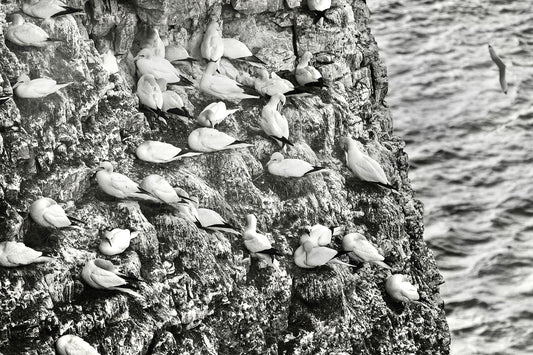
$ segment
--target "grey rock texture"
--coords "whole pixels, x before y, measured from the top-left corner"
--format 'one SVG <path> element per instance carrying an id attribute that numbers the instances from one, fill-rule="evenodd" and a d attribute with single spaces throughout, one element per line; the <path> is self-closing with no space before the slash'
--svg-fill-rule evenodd
<path id="1" fill-rule="evenodd" d="M 337 0 L 327 13 L 324 27 L 313 26 L 313 16 L 300 1 L 266 0 L 134 0 L 69 1 L 70 6 L 84 7 L 87 14 L 47 21 L 25 17 L 63 42 L 41 49 L 19 47 L 0 39 L 0 94 L 11 94 L 11 85 L 21 72 L 74 84 L 43 99 L 14 99 L 0 107 L 0 240 L 16 240 L 55 257 L 54 263 L 0 270 L 0 352 L 4 354 L 54 354 L 54 341 L 65 333 L 76 334 L 106 354 L 448 354 L 450 337 L 438 288 L 443 280 L 423 239 L 422 204 L 414 199 L 407 175 L 408 163 L 401 139 L 393 136 L 391 115 L 383 102 L 387 89 L 387 75 L 368 25 L 368 9 L 362 0 Z M 255 131 L 265 100 L 242 103 L 242 109 L 220 125 L 219 130 L 253 143 L 255 147 L 199 156 L 163 165 L 154 165 L 135 160 L 134 149 L 145 139 L 161 140 L 183 147 L 195 124 L 175 118 L 166 125 L 138 111 L 130 60 L 139 48 L 139 35 L 146 26 L 156 26 L 166 42 L 183 44 L 197 59 L 203 32 L 210 16 L 223 21 L 223 37 L 238 37 L 273 70 L 293 70 L 298 56 L 309 50 L 315 54 L 313 62 L 330 84 L 314 96 L 290 98 L 282 111 L 290 123 L 291 139 L 296 144 L 287 155 L 328 167 L 329 173 L 293 180 L 277 178 L 265 172 L 263 166 L 278 146 Z M 244 228 L 246 214 L 253 213 L 258 217 L 259 229 L 268 234 L 285 257 L 280 258 L 281 276 L 253 259 L 250 264 L 241 237 L 201 231 L 167 208 L 131 201 L 118 201 L 100 192 L 89 170 L 103 160 L 113 161 L 116 170 L 139 182 L 148 174 L 161 174 L 172 184 L 200 197 L 201 204 L 217 211 L 237 227 Z M 347 230 L 362 232 L 381 249 L 394 272 L 409 275 L 431 307 L 393 304 L 384 292 L 386 273 L 373 265 L 355 269 L 338 266 L 301 270 L 292 263 L 292 251 L 297 248 L 303 226 L 317 223 L 345 226 Z M 99 239 L 107 227 L 132 228 L 141 232 L 126 252 L 108 259 L 128 274 L 142 278 L 144 302 L 121 294 L 94 290 L 83 284 L 79 274 L 86 261 L 101 256 L 98 251 Z M 348 172 L 337 140 L 344 135 L 362 138 L 369 153 L 381 163 L 392 184 L 400 189 L 399 194 L 359 182 Z M 50 197 L 62 204 L 69 214 L 87 221 L 87 227 L 52 231 L 37 227 L 26 213 L 30 204 L 40 196 Z M 189 110 L 196 115 L 213 99 L 200 94 L 196 88 L 174 88 L 182 94 Z M 245 83 L 255 71 L 252 64 L 223 61 L 223 70 Z M 121 72 L 110 76 L 102 68 L 99 53 L 110 48 L 119 56 Z M 17 12 L 22 2 L 9 0 L 0 3 L 0 26 L 5 29 L 11 13 Z M 179 65 L 182 72 L 198 83 L 203 69 L 201 63 Z M 339 236 L 332 244 L 340 249 Z"/>

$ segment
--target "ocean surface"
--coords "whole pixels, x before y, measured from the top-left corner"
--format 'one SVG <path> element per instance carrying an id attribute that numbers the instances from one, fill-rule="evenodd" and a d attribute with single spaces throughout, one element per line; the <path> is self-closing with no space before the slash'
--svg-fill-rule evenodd
<path id="1" fill-rule="evenodd" d="M 405 138 L 411 165 L 410 176 L 418 197 L 425 205 L 425 239 L 432 249 L 446 282 L 441 288 L 452 336 L 452 355 L 481 354 L 533 354 L 533 0 L 367 0 L 373 16 L 371 27 L 388 69 L 390 85 L 386 101 L 391 108 L 395 125 L 395 134 Z M 497 68 L 489 57 L 488 46 L 489 42 L 507 65 L 509 91 L 506 96 L 500 89 Z"/>

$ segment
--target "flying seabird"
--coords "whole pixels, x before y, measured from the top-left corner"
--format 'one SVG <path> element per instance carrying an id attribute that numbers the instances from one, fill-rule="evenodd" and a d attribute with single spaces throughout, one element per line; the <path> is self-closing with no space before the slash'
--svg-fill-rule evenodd
<path id="1" fill-rule="evenodd" d="M 188 145 L 193 151 L 200 152 L 214 152 L 223 150 L 240 148 L 252 146 L 251 144 L 236 139 L 224 133 L 212 128 L 202 127 L 204 128 L 197 128 L 191 132 L 188 138 Z"/>
<path id="2" fill-rule="evenodd" d="M 351 137 L 344 137 L 340 139 L 341 148 L 345 151 L 346 164 L 355 176 L 361 180 L 374 183 L 387 188 L 396 190 L 391 186 L 387 178 L 383 169 L 378 162 L 360 150 L 356 142 Z"/>
<path id="3" fill-rule="evenodd" d="M 265 134 L 275 140 L 284 151 L 287 145 L 293 146 L 293 143 L 289 141 L 289 127 L 287 119 L 277 110 L 284 105 L 286 101 L 284 94 L 274 94 L 264 107 L 261 114 L 260 124 Z"/>
<path id="4" fill-rule="evenodd" d="M 137 288 L 136 284 L 139 280 L 135 278 L 129 277 L 117 271 L 114 265 L 109 261 L 101 259 L 97 259 L 88 261 L 83 268 L 81 274 L 82 279 L 90 286 L 97 289 L 113 290 L 126 293 L 135 297 L 144 298 L 139 293 L 130 289 L 131 288 Z"/>
<path id="5" fill-rule="evenodd" d="M 380 266 L 386 269 L 390 269 L 390 266 L 383 262 L 384 258 L 379 252 L 376 247 L 369 242 L 362 234 L 356 233 L 348 233 L 343 238 L 343 249 L 348 252 L 348 256 L 357 261 L 362 262 L 367 262 L 375 264 Z"/>
<path id="6" fill-rule="evenodd" d="M 96 179 L 100 188 L 107 194 L 121 199 L 134 198 L 145 200 L 158 201 L 158 200 L 148 192 L 144 190 L 136 183 L 126 176 L 122 174 L 113 171 L 113 167 L 111 163 L 107 161 L 103 161 L 100 166 L 92 171 L 96 171 Z"/>
<path id="7" fill-rule="evenodd" d="M 46 78 L 39 78 L 31 80 L 26 74 L 23 74 L 18 77 L 16 84 L 13 87 L 14 92 L 18 97 L 23 98 L 40 98 L 45 97 L 56 92 L 61 89 L 73 83 L 71 82 L 63 84 L 57 84 L 55 80 L 50 79 Z"/>
<path id="8" fill-rule="evenodd" d="M 256 217 L 252 214 L 247 214 L 247 226 L 243 233 L 245 247 L 247 248 L 251 255 L 264 261 L 270 266 L 272 266 L 278 273 L 282 273 L 278 266 L 274 257 L 276 255 L 280 256 L 282 255 L 279 251 L 272 247 L 271 243 L 265 235 L 258 233 L 256 229 L 257 223 Z"/>
<path id="9" fill-rule="evenodd" d="M 218 62 L 224 54 L 224 43 L 221 36 L 218 22 L 214 20 L 211 20 L 206 29 L 201 45 L 201 51 L 202 57 L 212 62 Z"/>
<path id="10" fill-rule="evenodd" d="M 57 340 L 55 344 L 58 355 L 99 355 L 98 351 L 88 343 L 81 338 L 75 335 L 69 334 L 62 336 Z"/>
<path id="11" fill-rule="evenodd" d="M 149 140 L 144 142 L 137 147 L 136 152 L 137 157 L 142 160 L 147 162 L 156 163 L 166 163 L 186 157 L 190 157 L 202 154 L 201 152 L 194 152 L 187 149 L 181 149 L 170 144 L 162 142 Z"/>
<path id="12" fill-rule="evenodd" d="M 57 202 L 50 198 L 42 197 L 33 202 L 29 210 L 31 218 L 39 225 L 43 227 L 59 229 L 71 226 L 72 222 L 84 224 L 86 223 L 79 219 L 67 215 L 61 206 L 57 204 Z"/>
<path id="13" fill-rule="evenodd" d="M 99 249 L 102 254 L 109 256 L 116 255 L 121 253 L 125 251 L 130 245 L 131 239 L 135 238 L 139 235 L 139 231 L 131 231 L 128 229 L 124 229 L 117 228 L 110 230 L 106 230 L 104 233 L 104 237 L 101 241 L 99 245 Z"/>
<path id="14" fill-rule="evenodd" d="M 205 107 L 203 111 L 197 116 L 197 121 L 201 126 L 213 128 L 216 125 L 223 121 L 225 118 L 239 110 L 240 109 L 232 109 L 228 110 L 224 102 L 220 101 L 218 102 L 214 102 Z"/>
<path id="15" fill-rule="evenodd" d="M 67 6 L 63 1 L 57 0 L 28 0 L 22 4 L 22 11 L 26 14 L 33 17 L 44 19 L 48 19 L 57 17 L 69 14 L 73 14 L 83 12 L 83 10 Z"/>
<path id="16" fill-rule="evenodd" d="M 299 159 L 285 159 L 283 155 L 278 152 L 276 152 L 271 155 L 271 159 L 269 161 L 266 165 L 268 172 L 274 175 L 285 177 L 302 177 L 313 173 L 325 171 L 325 167 L 314 166 L 307 162 Z"/>
<path id="17" fill-rule="evenodd" d="M 489 53 L 492 60 L 497 66 L 499 71 L 499 79 L 501 88 L 505 95 L 506 93 L 507 95 L 508 87 L 506 80 L 506 66 L 490 44 L 488 45 L 489 51 Z"/>
<path id="18" fill-rule="evenodd" d="M 15 267 L 27 265 L 34 263 L 43 263 L 52 261 L 53 259 L 49 257 L 42 256 L 43 253 L 26 246 L 24 243 L 12 241 L 5 241 L 0 243 L 0 266 L 7 267 Z"/>
<path id="19" fill-rule="evenodd" d="M 219 99 L 231 101 L 238 101 L 246 99 L 255 99 L 259 98 L 256 91 L 242 85 L 235 81 L 225 76 L 216 73 L 217 63 L 209 62 L 204 72 L 199 85 L 200 91 L 215 97 Z"/>

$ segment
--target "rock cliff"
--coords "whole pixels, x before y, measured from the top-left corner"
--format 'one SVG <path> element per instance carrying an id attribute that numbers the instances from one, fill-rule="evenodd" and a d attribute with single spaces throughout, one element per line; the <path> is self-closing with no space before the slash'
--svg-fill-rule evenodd
<path id="1" fill-rule="evenodd" d="M 62 42 L 40 49 L 19 47 L 0 38 L 0 94 L 12 94 L 11 84 L 22 73 L 74 84 L 43 99 L 12 99 L 0 108 L 0 240 L 17 240 L 56 258 L 52 263 L 0 270 L 0 352 L 4 354 L 54 354 L 54 341 L 65 332 L 79 335 L 104 354 L 416 354 L 447 354 L 450 337 L 438 288 L 443 280 L 423 239 L 422 204 L 414 199 L 407 175 L 408 161 L 402 140 L 392 135 L 392 118 L 383 100 L 387 91 L 387 75 L 368 25 L 369 12 L 363 0 L 334 0 L 323 27 L 313 25 L 313 16 L 299 0 L 142 0 L 128 1 L 104 0 L 76 1 L 68 5 L 85 9 L 85 14 L 45 21 L 24 16 Z M 251 148 L 204 155 L 163 165 L 149 164 L 135 159 L 134 149 L 144 140 L 153 138 L 184 147 L 195 123 L 174 118 L 165 123 L 139 112 L 131 59 L 139 47 L 139 33 L 154 25 L 167 42 L 182 44 L 198 59 L 201 39 L 209 17 L 223 21 L 223 36 L 241 39 L 272 70 L 294 70 L 297 57 L 310 50 L 315 56 L 314 64 L 330 84 L 317 95 L 289 99 L 283 111 L 288 120 L 294 145 L 287 155 L 328 167 L 329 173 L 293 180 L 277 178 L 264 171 L 264 165 L 278 145 L 255 131 L 264 101 L 250 101 L 220 126 L 220 130 L 255 144 Z M 148 174 L 158 174 L 200 198 L 200 204 L 216 210 L 241 229 L 249 212 L 257 215 L 259 229 L 267 233 L 284 255 L 280 260 L 282 274 L 249 259 L 241 237 L 201 231 L 168 209 L 134 201 L 117 201 L 99 190 L 89 170 L 105 159 L 113 162 L 116 170 L 138 181 Z M 292 252 L 298 245 L 303 226 L 317 223 L 345 226 L 347 230 L 362 232 L 381 249 L 394 272 L 409 275 L 430 307 L 413 304 L 402 306 L 389 301 L 384 289 L 386 273 L 373 265 L 355 269 L 338 266 L 304 270 L 293 265 Z M 127 273 L 143 279 L 144 302 L 121 294 L 92 290 L 81 282 L 79 274 L 86 261 L 100 256 L 96 245 L 106 227 L 132 228 L 141 232 L 124 254 L 107 258 Z M 381 163 L 399 194 L 355 180 L 347 169 L 337 140 L 345 134 L 360 138 L 371 155 Z M 72 215 L 87 221 L 87 227 L 52 231 L 37 227 L 27 214 L 30 203 L 42 195 L 55 199 Z M 187 109 L 196 115 L 213 99 L 200 94 L 197 88 L 175 87 L 185 99 Z M 245 82 L 253 72 L 253 64 L 222 62 L 225 72 Z M 109 76 L 102 66 L 99 54 L 113 48 L 120 61 L 121 72 Z M 10 14 L 19 11 L 22 2 L 10 0 L 0 3 L 0 24 L 5 30 Z M 181 71 L 198 83 L 203 69 L 201 63 L 180 65 Z M 335 239 L 334 246 L 340 249 L 340 239 Z"/>

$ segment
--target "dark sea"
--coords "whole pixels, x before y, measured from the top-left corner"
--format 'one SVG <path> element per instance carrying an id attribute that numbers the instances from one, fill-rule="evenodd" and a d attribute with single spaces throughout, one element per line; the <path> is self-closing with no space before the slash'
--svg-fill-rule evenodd
<path id="1" fill-rule="evenodd" d="M 452 355 L 482 354 L 533 354 L 533 0 L 366 0 L 372 12 L 372 30 L 387 66 L 390 83 L 387 101 L 393 115 L 396 135 L 405 139 L 411 165 L 410 176 L 418 197 L 425 205 L 425 239 L 432 249 L 446 282 L 441 288 L 452 336 Z M 508 94 L 501 92 L 496 66 L 489 57 L 488 44 L 492 45 L 507 66 Z"/>

